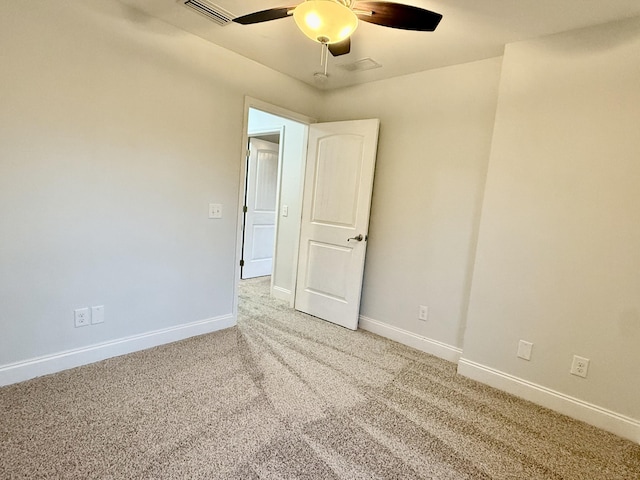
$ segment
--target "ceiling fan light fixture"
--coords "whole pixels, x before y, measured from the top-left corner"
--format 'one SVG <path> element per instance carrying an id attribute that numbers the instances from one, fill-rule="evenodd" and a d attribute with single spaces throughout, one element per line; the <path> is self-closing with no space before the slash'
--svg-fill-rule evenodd
<path id="1" fill-rule="evenodd" d="M 298 27 L 306 36 L 315 41 L 320 43 L 331 44 L 340 42 L 346 39 L 354 32 L 358 25 L 358 19 L 354 12 L 346 6 L 334 0 L 307 0 L 296 7 L 293 13 L 294 19 Z"/>

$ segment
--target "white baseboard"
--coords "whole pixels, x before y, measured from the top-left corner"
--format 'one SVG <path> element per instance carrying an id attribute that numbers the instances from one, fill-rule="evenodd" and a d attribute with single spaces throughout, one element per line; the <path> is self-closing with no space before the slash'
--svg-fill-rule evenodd
<path id="1" fill-rule="evenodd" d="M 37 377 L 96 362 L 102 360 L 169 343 L 231 327 L 236 324 L 236 318 L 231 314 L 221 316 L 123 338 L 89 346 L 34 358 L 28 360 L 0 366 L 0 386 L 8 385 Z"/>
<path id="2" fill-rule="evenodd" d="M 458 373 L 467 377 L 517 396 L 542 406 L 610 432 L 640 444 L 640 421 L 617 413 L 598 406 L 508 374 L 463 358 L 458 361 Z"/>
<path id="3" fill-rule="evenodd" d="M 359 328 L 390 339 L 451 362 L 457 363 L 462 353 L 461 349 L 433 339 L 428 338 L 370 318 L 361 315 L 359 318 Z"/>
<path id="4" fill-rule="evenodd" d="M 277 286 L 274 285 L 271 290 L 271 295 L 275 298 L 285 301 L 289 302 L 291 301 L 292 293 L 290 290 Z"/>

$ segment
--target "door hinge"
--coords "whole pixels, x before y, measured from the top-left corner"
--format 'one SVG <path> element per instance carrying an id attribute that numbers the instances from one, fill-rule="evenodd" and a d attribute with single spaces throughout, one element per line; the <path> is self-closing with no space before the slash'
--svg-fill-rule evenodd
<path id="1" fill-rule="evenodd" d="M 247 213 L 248 212 L 248 208 L 246 205 L 242 207 L 242 209 L 243 213 Z"/>
<path id="2" fill-rule="evenodd" d="M 251 153 L 251 150 L 249 149 L 247 149 L 246 153 L 246 157 L 249 158 Z"/>
<path id="3" fill-rule="evenodd" d="M 243 267 L 245 262 L 244 261 L 242 258 L 240 261 L 240 266 Z"/>

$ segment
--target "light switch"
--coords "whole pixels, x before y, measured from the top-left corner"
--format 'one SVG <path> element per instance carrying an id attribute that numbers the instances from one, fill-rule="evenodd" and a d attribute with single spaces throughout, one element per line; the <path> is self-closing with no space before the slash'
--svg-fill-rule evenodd
<path id="1" fill-rule="evenodd" d="M 209 218 L 212 219 L 217 219 L 222 218 L 222 205 L 220 204 L 209 204 Z"/>

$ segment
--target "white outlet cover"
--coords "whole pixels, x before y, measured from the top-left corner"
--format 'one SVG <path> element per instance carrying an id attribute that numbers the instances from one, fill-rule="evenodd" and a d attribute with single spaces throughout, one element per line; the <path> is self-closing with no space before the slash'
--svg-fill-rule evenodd
<path id="1" fill-rule="evenodd" d="M 104 321 L 104 306 L 93 306 L 91 309 L 91 324 L 96 324 L 103 323 Z"/>
<path id="2" fill-rule="evenodd" d="M 583 378 L 587 378 L 588 369 L 590 360 L 586 358 L 578 356 L 579 355 L 574 355 L 572 364 L 570 372 L 572 374 Z"/>
<path id="3" fill-rule="evenodd" d="M 74 309 L 74 321 L 75 327 L 81 327 L 85 326 L 90 325 L 90 319 L 89 308 L 83 308 L 79 309 Z"/>
<path id="4" fill-rule="evenodd" d="M 532 352 L 533 343 L 522 340 L 520 340 L 518 346 L 517 356 L 525 360 L 530 361 Z"/>
<path id="5" fill-rule="evenodd" d="M 420 305 L 419 308 L 419 312 L 418 319 L 424 321 L 426 321 L 428 317 L 428 307 L 423 305 Z"/>

